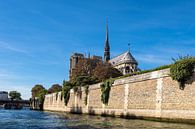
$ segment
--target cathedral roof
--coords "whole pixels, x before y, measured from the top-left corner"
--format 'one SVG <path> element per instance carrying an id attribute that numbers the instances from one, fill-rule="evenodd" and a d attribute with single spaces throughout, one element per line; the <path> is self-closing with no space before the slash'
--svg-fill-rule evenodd
<path id="1" fill-rule="evenodd" d="M 109 61 L 112 65 L 115 65 L 123 63 L 127 63 L 138 64 L 134 57 L 132 55 L 129 51 L 126 52 L 121 54 L 113 58 Z"/>

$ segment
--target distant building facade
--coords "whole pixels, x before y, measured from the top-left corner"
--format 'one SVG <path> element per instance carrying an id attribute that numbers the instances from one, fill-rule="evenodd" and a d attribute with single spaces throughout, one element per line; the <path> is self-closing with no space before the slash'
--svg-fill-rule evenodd
<path id="1" fill-rule="evenodd" d="M 4 91 L 0 91 L 0 100 L 9 100 L 8 96 L 8 92 Z"/>
<path id="2" fill-rule="evenodd" d="M 130 50 L 123 53 L 113 58 L 110 58 L 110 48 L 109 39 L 108 26 L 108 22 L 106 25 L 106 39 L 104 47 L 104 57 L 103 61 L 105 62 L 109 62 L 113 67 L 117 69 L 124 75 L 136 72 L 137 71 L 139 71 L 138 67 L 138 63 L 135 58 L 134 58 L 130 52 Z M 69 75 L 69 79 L 71 79 L 74 72 L 75 70 L 76 72 L 76 67 L 79 61 L 79 60 L 88 59 L 94 59 L 98 61 L 102 61 L 102 57 L 100 56 L 94 56 L 86 58 L 83 54 L 79 53 L 73 53 L 70 58 L 70 66 Z"/>
<path id="3" fill-rule="evenodd" d="M 128 74 L 133 73 L 139 70 L 138 67 L 137 69 L 138 64 L 134 57 L 133 57 L 129 51 L 126 52 L 121 54 L 115 57 L 110 60 L 109 61 L 111 65 L 115 68 L 116 68 L 124 75 Z"/>
<path id="4" fill-rule="evenodd" d="M 137 66 L 138 66 L 138 62 L 136 60 L 132 55 L 130 52 L 130 50 L 119 55 L 111 59 L 110 58 L 110 48 L 109 41 L 108 28 L 108 24 L 107 22 L 106 29 L 106 39 L 104 49 L 104 62 L 109 62 L 113 67 L 117 69 L 124 75 L 129 74 L 135 72 L 139 70 Z"/>

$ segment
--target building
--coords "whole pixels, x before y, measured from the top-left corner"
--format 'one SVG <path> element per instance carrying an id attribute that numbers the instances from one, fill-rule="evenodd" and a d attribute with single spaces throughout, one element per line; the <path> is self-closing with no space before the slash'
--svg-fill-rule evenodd
<path id="1" fill-rule="evenodd" d="M 130 51 L 128 51 L 126 52 L 121 54 L 115 57 L 110 60 L 109 61 L 113 67 L 118 69 L 123 75 L 132 73 L 138 71 L 137 65 L 138 65 L 137 61 L 135 59 L 131 54 Z"/>
<path id="2" fill-rule="evenodd" d="M 0 100 L 9 100 L 8 96 L 8 92 L 4 91 L 0 91 Z"/>
<path id="3" fill-rule="evenodd" d="M 138 66 L 138 62 L 136 60 L 132 55 L 130 51 L 130 50 L 123 53 L 113 58 L 110 58 L 110 50 L 109 37 L 108 26 L 108 22 L 106 25 L 106 39 L 104 47 L 104 57 L 103 61 L 105 62 L 109 62 L 113 67 L 118 69 L 123 75 L 128 74 L 135 72 L 139 70 L 137 66 Z M 102 57 L 100 56 L 94 56 L 90 57 L 90 55 L 86 58 L 83 54 L 79 53 L 73 53 L 70 58 L 70 64 L 69 79 L 71 79 L 74 72 L 75 70 L 76 72 L 76 67 L 80 59 L 81 60 L 85 59 L 91 59 L 96 60 L 96 62 L 102 61 Z"/>
<path id="4" fill-rule="evenodd" d="M 108 24 L 107 22 L 106 29 L 106 39 L 104 49 L 104 62 L 109 62 L 113 67 L 118 69 L 123 75 L 128 74 L 135 72 L 139 70 L 137 66 L 138 66 L 138 62 L 136 60 L 132 55 L 130 52 L 130 50 L 123 53 L 111 59 L 110 58 L 110 48 L 109 41 L 108 28 Z"/>

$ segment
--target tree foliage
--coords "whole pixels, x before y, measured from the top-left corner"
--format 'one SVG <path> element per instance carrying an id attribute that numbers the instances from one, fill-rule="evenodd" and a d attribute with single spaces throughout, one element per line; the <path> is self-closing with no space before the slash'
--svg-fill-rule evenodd
<path id="1" fill-rule="evenodd" d="M 105 81 L 101 84 L 101 91 L 102 95 L 101 93 L 101 99 L 102 103 L 107 105 L 109 100 L 110 90 L 112 85 L 114 81 L 115 80 L 110 79 Z"/>
<path id="2" fill-rule="evenodd" d="M 45 97 L 45 96 L 47 93 L 47 91 L 42 85 L 38 84 L 34 86 L 31 91 L 32 93 L 32 98 L 33 98 L 37 97 L 39 101 L 39 106 L 41 111 L 43 109 L 43 105 Z"/>
<path id="3" fill-rule="evenodd" d="M 9 95 L 12 101 L 13 100 L 21 100 L 21 94 L 19 92 L 15 91 L 11 91 L 10 90 Z"/>
<path id="4" fill-rule="evenodd" d="M 35 98 L 33 97 L 38 97 L 41 91 L 46 89 L 42 86 L 43 85 L 37 84 L 31 89 L 32 97 Z"/>
<path id="5" fill-rule="evenodd" d="M 122 76 L 122 73 L 117 69 L 111 66 L 111 64 L 107 63 L 99 63 L 95 69 L 94 72 L 94 76 L 96 79 L 97 77 L 99 81 L 103 81 L 110 78 L 114 78 L 117 77 Z"/>
<path id="6" fill-rule="evenodd" d="M 193 72 L 195 68 L 195 58 L 193 57 L 183 57 L 185 58 L 181 58 L 177 60 L 175 60 L 175 63 L 171 66 L 170 71 L 172 79 L 178 81 L 180 84 L 180 89 L 184 89 L 184 88 L 186 81 L 188 81 L 191 77 L 193 74 Z"/>
<path id="7" fill-rule="evenodd" d="M 97 65 L 97 63 L 98 61 L 94 59 L 88 58 L 86 59 L 80 59 L 76 67 L 76 69 L 73 74 L 73 78 L 77 77 L 78 76 L 93 76 L 93 74 L 94 70 Z"/>
<path id="8" fill-rule="evenodd" d="M 64 79 L 63 84 L 61 95 L 61 101 L 63 97 L 64 98 L 64 102 L 66 106 L 67 106 L 70 96 L 70 91 L 74 86 L 71 82 L 67 81 L 65 81 Z"/>
<path id="9" fill-rule="evenodd" d="M 85 87 L 85 95 L 84 102 L 86 106 L 88 103 L 88 98 L 89 90 L 89 86 L 87 84 Z"/>
<path id="10" fill-rule="evenodd" d="M 97 78 L 94 78 L 93 76 L 79 75 L 81 76 L 77 76 L 71 81 L 74 85 L 75 86 L 83 86 L 92 84 L 97 83 Z"/>
<path id="11" fill-rule="evenodd" d="M 54 93 L 62 91 L 62 86 L 58 84 L 54 84 L 48 89 L 48 93 Z"/>
<path id="12" fill-rule="evenodd" d="M 39 93 L 38 98 L 39 100 L 39 104 L 40 110 L 43 110 L 43 105 L 45 97 L 46 93 L 47 95 L 47 90 L 46 89 L 42 89 Z"/>

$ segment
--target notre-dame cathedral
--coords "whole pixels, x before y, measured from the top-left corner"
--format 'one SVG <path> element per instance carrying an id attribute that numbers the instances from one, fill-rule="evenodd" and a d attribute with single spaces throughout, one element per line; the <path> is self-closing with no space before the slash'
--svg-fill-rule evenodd
<path id="1" fill-rule="evenodd" d="M 104 49 L 104 57 L 103 61 L 105 62 L 109 62 L 113 67 L 118 69 L 123 75 L 129 74 L 135 72 L 139 70 L 137 66 L 138 66 L 138 62 L 136 60 L 132 55 L 129 50 L 113 58 L 110 58 L 110 50 L 109 37 L 108 28 L 108 24 L 107 22 L 106 29 L 106 39 Z M 77 63 L 78 65 L 79 60 L 84 59 L 85 59 L 89 58 L 97 61 L 102 61 L 102 57 L 100 56 L 85 57 L 84 54 L 78 53 L 73 53 L 70 58 L 70 65 L 69 78 L 71 78 L 72 74 L 76 69 Z"/>

